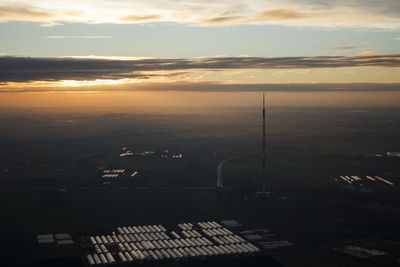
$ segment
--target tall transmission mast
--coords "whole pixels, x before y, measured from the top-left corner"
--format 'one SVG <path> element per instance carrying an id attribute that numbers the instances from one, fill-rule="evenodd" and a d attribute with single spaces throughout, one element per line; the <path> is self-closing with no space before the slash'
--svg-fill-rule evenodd
<path id="1" fill-rule="evenodd" d="M 262 188 L 265 193 L 267 190 L 267 185 L 266 166 L 266 132 L 265 113 L 265 94 L 263 91 L 263 107 L 262 111 L 263 121 L 263 165 L 262 163 L 263 171 L 263 175 Z"/>

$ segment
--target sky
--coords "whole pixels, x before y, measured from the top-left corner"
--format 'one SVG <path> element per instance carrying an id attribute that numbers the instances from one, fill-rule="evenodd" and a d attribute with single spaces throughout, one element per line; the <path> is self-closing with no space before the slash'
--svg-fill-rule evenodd
<path id="1" fill-rule="evenodd" d="M 238 0 L 234 1 L 190 0 L 136 0 L 89 0 L 85 1 L 61 0 L 23 0 L 15 1 L 1 0 L 0 5 L 0 92 L 13 92 L 89 90 L 131 90 L 178 86 L 200 90 L 216 90 L 230 88 L 245 90 L 254 90 L 266 84 L 274 88 L 290 88 L 275 86 L 281 84 L 332 84 L 323 88 L 336 89 L 345 83 L 368 84 L 367 89 L 371 88 L 370 84 L 391 84 L 390 88 L 400 88 L 393 85 L 400 82 L 400 1 L 396 0 Z M 383 86 L 377 85 L 377 90 L 381 90 Z"/>

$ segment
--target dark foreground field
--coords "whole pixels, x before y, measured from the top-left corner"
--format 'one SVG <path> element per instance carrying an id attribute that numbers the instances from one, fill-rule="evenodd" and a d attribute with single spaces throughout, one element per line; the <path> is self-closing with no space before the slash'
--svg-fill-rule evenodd
<path id="1" fill-rule="evenodd" d="M 114 113 L 95 111 L 73 113 L 61 110 L 54 112 L 39 109 L 27 110 L 3 110 L 0 114 L 0 188 L 10 188 L 65 187 L 70 188 L 100 186 L 106 181 L 100 178 L 103 169 L 112 168 L 126 169 L 128 173 L 139 171 L 135 179 L 115 179 L 111 184 L 117 186 L 144 186 L 149 187 L 180 186 L 214 186 L 216 182 L 216 167 L 221 160 L 243 154 L 254 154 L 225 164 L 223 171 L 229 181 L 251 180 L 255 187 L 260 185 L 261 158 L 259 154 L 261 150 L 261 115 L 259 107 L 232 107 L 228 108 L 214 108 L 167 114 L 160 113 L 154 114 Z M 396 114 L 400 114 L 400 108 L 354 108 L 350 107 L 334 108 L 270 107 L 267 114 L 267 132 L 268 174 L 274 187 L 293 187 L 330 185 L 333 177 L 340 175 L 377 175 L 397 179 L 399 158 L 377 157 L 376 154 L 400 150 L 400 121 Z M 119 157 L 124 147 L 136 153 L 155 151 L 153 156 Z M 172 154 L 182 153 L 183 159 L 160 158 L 167 149 Z"/>
<path id="2" fill-rule="evenodd" d="M 398 108 L 354 107 L 328 108 L 273 107 L 268 110 L 268 158 L 267 171 L 273 197 L 267 201 L 251 197 L 260 188 L 261 168 L 261 120 L 259 107 L 236 107 L 179 113 L 139 114 L 124 112 L 50 112 L 43 110 L 3 110 L 0 114 L 0 193 L 2 260 L 8 266 L 34 266 L 36 261 L 35 236 L 39 233 L 70 232 L 74 233 L 105 232 L 116 226 L 142 224 L 172 224 L 205 220 L 236 219 L 248 227 L 267 227 L 280 239 L 290 241 L 295 245 L 285 249 L 265 252 L 287 266 L 389 266 L 397 261 L 399 236 L 400 210 L 398 165 L 400 158 L 380 156 L 386 151 L 400 151 Z M 388 251 L 388 255 L 370 261 L 357 259 L 331 249 L 341 244 L 358 240 L 364 246 Z M 379 175 L 396 183 L 393 187 L 382 183 L 367 183 L 363 186 L 344 186 L 333 181 L 340 175 Z M 251 155 L 227 162 L 223 168 L 224 183 L 228 188 L 223 201 L 217 200 L 215 189 L 217 164 L 223 160 L 241 154 Z M 139 172 L 135 178 L 119 179 L 103 186 L 102 169 L 121 168 Z M 155 155 L 126 158 L 118 157 L 124 146 L 135 152 L 154 151 Z M 160 158 L 165 151 L 184 154 L 182 159 Z M 395 250 L 381 240 L 395 239 Z"/>
<path id="3" fill-rule="evenodd" d="M 382 191 L 365 192 L 343 188 L 317 189 L 281 191 L 275 192 L 272 200 L 252 199 L 245 200 L 232 192 L 227 192 L 225 201 L 216 200 L 215 190 L 205 189 L 179 190 L 86 189 L 65 191 L 43 190 L 2 190 L 0 196 L 0 207 L 2 211 L 1 233 L 3 246 L 2 253 L 2 261 L 7 262 L 7 266 L 32 266 L 36 261 L 35 238 L 38 233 L 70 232 L 75 233 L 108 232 L 114 227 L 125 225 L 156 224 L 174 225 L 179 222 L 194 222 L 204 220 L 236 219 L 249 228 L 262 227 L 269 229 L 280 240 L 288 240 L 294 244 L 293 247 L 265 252 L 287 266 L 373 266 L 392 263 L 395 253 L 400 252 L 398 248 L 386 257 L 382 256 L 376 261 L 362 260 L 333 251 L 332 248 L 339 244 L 361 239 L 392 238 L 398 241 L 400 234 L 398 227 L 400 220 L 399 191 L 394 189 Z M 369 248 L 385 249 L 378 243 Z"/>

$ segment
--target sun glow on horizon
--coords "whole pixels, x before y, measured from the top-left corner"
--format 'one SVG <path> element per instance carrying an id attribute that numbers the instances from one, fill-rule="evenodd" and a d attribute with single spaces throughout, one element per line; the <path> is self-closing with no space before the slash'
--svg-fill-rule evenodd
<path id="1" fill-rule="evenodd" d="M 63 80 L 59 82 L 59 86 L 68 87 L 78 87 L 83 86 L 102 85 L 114 85 L 119 84 L 134 83 L 139 81 L 132 79 L 123 79 L 113 80 L 109 79 L 107 80 L 101 79 L 97 79 L 95 80 L 86 80 L 82 81 L 74 80 Z"/>

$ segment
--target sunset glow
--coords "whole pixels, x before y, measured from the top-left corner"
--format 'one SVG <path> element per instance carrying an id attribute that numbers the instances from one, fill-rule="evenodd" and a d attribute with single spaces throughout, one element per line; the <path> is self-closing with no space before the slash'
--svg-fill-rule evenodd
<path id="1" fill-rule="evenodd" d="M 56 5 L 50 0 L 33 1 L 6 1 L 0 4 L 0 32 L 3 37 L 0 46 L 0 90 L 4 92 L 42 90 L 95 90 L 138 90 L 137 86 L 155 89 L 160 84 L 208 84 L 213 88 L 223 85 L 265 84 L 320 83 L 400 83 L 400 53 L 399 49 L 400 17 L 397 1 L 338 1 L 331 3 L 316 1 L 234 1 L 205 2 L 195 0 L 183 1 L 148 1 L 73 1 L 58 0 Z M 13 34 L 18 31 L 18 38 Z"/>

